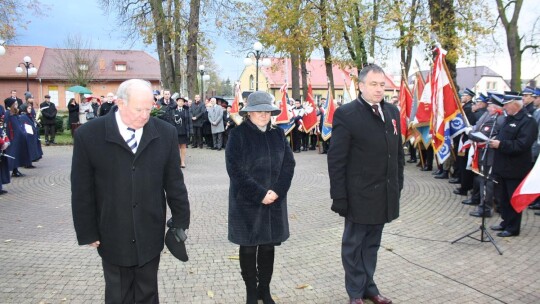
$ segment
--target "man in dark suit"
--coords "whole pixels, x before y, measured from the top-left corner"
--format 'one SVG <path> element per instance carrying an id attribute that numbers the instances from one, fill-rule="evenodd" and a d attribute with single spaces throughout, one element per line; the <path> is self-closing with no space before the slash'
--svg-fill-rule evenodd
<path id="1" fill-rule="evenodd" d="M 56 131 L 55 130 L 57 111 L 55 104 L 50 101 L 50 95 L 45 95 L 44 97 L 45 101 L 40 104 L 40 110 L 42 115 L 41 122 L 44 127 L 45 143 L 48 147 L 49 144 L 55 144 L 55 135 Z"/>
<path id="2" fill-rule="evenodd" d="M 9 111 L 10 107 L 15 104 L 15 105 L 17 108 L 21 106 L 23 102 L 22 103 L 22 99 L 19 98 L 18 99 L 16 90 L 12 90 L 11 92 L 11 96 L 7 98 L 4 100 L 5 106 L 5 110 L 8 111 Z"/>
<path id="3" fill-rule="evenodd" d="M 167 123 L 149 116 L 153 106 L 153 97 L 150 83 L 139 79 L 132 79 L 122 83 L 118 89 L 117 112 L 114 108 L 110 114 L 83 125 L 75 132 L 71 179 L 72 189 L 72 210 L 78 244 L 96 247 L 102 259 L 105 282 L 105 303 L 159 303 L 157 276 L 161 252 L 164 246 L 164 236 L 167 202 L 171 210 L 173 226 L 179 230 L 187 230 L 190 222 L 190 211 L 187 191 L 179 165 L 180 161 L 176 128 Z M 111 156 L 104 159 L 103 155 Z"/>
<path id="4" fill-rule="evenodd" d="M 360 98 L 338 108 L 334 114 L 332 133 L 332 143 L 328 152 L 328 167 L 333 203 L 331 209 L 346 218 L 342 242 L 342 260 L 345 273 L 345 285 L 351 304 L 363 303 L 363 298 L 367 298 L 377 304 L 389 304 L 391 300 L 381 295 L 374 281 L 374 273 L 384 224 L 396 219 L 399 215 L 399 202 L 403 181 L 404 156 L 401 137 L 399 111 L 396 106 L 383 102 L 386 75 L 380 66 L 368 65 L 362 69 L 359 75 Z"/>
<path id="5" fill-rule="evenodd" d="M 494 150 L 493 177 L 497 182 L 495 185 L 495 198 L 499 201 L 502 221 L 499 225 L 490 226 L 492 230 L 499 231 L 496 236 L 503 237 L 519 236 L 520 232 L 522 213 L 517 213 L 511 205 L 510 201 L 513 194 L 521 182 L 529 172 L 532 167 L 532 157 L 531 148 L 538 135 L 538 126 L 536 122 L 528 112 L 524 106 L 521 96 L 507 94 L 504 96 L 503 107 L 507 115 L 496 139 L 491 139 L 488 146 Z"/>

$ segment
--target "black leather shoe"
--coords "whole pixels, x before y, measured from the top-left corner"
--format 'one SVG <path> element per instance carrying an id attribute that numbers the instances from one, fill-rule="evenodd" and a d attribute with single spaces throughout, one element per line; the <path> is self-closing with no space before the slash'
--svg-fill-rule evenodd
<path id="1" fill-rule="evenodd" d="M 415 159 L 410 159 L 406 161 L 408 162 L 406 163 L 415 163 L 418 161 Z"/>
<path id="2" fill-rule="evenodd" d="M 435 179 L 447 179 L 449 178 L 448 173 L 447 171 L 443 171 L 441 174 L 437 175 L 434 176 Z"/>
<path id="3" fill-rule="evenodd" d="M 5 190 L 0 190 L 0 195 L 7 193 L 7 191 Z"/>
<path id="4" fill-rule="evenodd" d="M 540 203 L 535 203 L 529 206 L 528 207 L 529 209 L 536 210 L 540 210 Z"/>
<path id="5" fill-rule="evenodd" d="M 465 199 L 467 200 L 463 200 L 462 203 L 462 204 L 469 205 L 479 205 L 479 202 L 475 201 L 474 201 L 471 199 Z"/>
<path id="6" fill-rule="evenodd" d="M 294 150 L 294 153 L 300 153 L 300 150 Z"/>
<path id="7" fill-rule="evenodd" d="M 519 236 L 519 233 L 513 233 L 505 230 L 503 231 L 502 231 L 498 233 L 497 232 L 497 236 L 502 237 L 506 237 Z"/>
<path id="8" fill-rule="evenodd" d="M 538 211 L 534 213 L 535 215 L 540 216 L 540 211 Z"/>
<path id="9" fill-rule="evenodd" d="M 21 177 L 25 175 L 20 172 L 18 170 L 17 172 L 13 172 L 11 176 L 14 177 Z"/>
<path id="10" fill-rule="evenodd" d="M 492 217 L 493 213 L 492 210 L 488 209 L 481 210 L 481 209 L 479 210 L 472 211 L 468 214 L 471 216 L 476 217 L 484 217 L 488 218 Z"/>
<path id="11" fill-rule="evenodd" d="M 491 228 L 490 229 L 494 231 L 503 231 L 504 229 L 505 228 L 500 225 L 493 225 L 489 227 Z"/>
<path id="12" fill-rule="evenodd" d="M 467 191 L 461 190 L 463 189 L 460 188 L 453 190 L 453 193 L 458 195 L 467 196 Z"/>
<path id="13" fill-rule="evenodd" d="M 432 171 L 432 167 L 425 167 L 423 168 L 419 169 L 422 171 Z"/>
<path id="14" fill-rule="evenodd" d="M 444 171 L 442 169 L 438 169 L 437 171 L 432 172 L 432 175 L 439 175 L 443 173 Z"/>
<path id="15" fill-rule="evenodd" d="M 450 184 L 460 184 L 461 182 L 459 178 L 451 178 L 449 181 Z"/>

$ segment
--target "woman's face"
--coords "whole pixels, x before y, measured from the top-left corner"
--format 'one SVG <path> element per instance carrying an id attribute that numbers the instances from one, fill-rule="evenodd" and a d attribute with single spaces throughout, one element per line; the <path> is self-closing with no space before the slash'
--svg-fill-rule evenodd
<path id="1" fill-rule="evenodd" d="M 183 99 L 179 99 L 177 100 L 177 104 L 179 107 L 183 107 L 185 103 Z"/>
<path id="2" fill-rule="evenodd" d="M 249 112 L 248 117 L 252 123 L 261 128 L 267 126 L 270 121 L 271 117 L 271 112 Z"/>

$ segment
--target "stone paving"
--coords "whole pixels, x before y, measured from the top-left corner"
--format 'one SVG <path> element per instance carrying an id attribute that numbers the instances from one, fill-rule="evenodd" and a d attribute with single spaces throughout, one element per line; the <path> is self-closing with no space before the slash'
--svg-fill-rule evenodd
<path id="1" fill-rule="evenodd" d="M 455 244 L 450 242 L 478 228 L 480 221 L 467 215 L 472 208 L 459 203 L 464 197 L 451 194 L 454 186 L 444 181 L 433 179 L 429 173 L 421 172 L 413 165 L 407 165 L 400 218 L 385 227 L 375 279 L 382 293 L 398 303 L 540 303 L 540 217 L 529 210 L 524 212 L 521 236 L 508 239 L 494 238 L 504 254 L 500 256 L 492 245 L 467 238 Z M 68 146 L 44 147 L 45 157 L 36 164 L 36 169 L 21 170 L 27 176 L 13 179 L 11 183 L 3 187 L 10 192 L 0 197 L 0 303 L 103 303 L 104 286 L 100 259 L 93 248 L 77 245 L 72 224 L 70 202 L 70 168 L 72 148 Z M 187 167 L 184 172 L 192 209 L 192 217 L 188 243 L 189 262 L 181 263 L 165 251 L 162 255 L 159 276 L 160 299 L 162 303 L 244 303 L 244 287 L 239 271 L 237 246 L 227 241 L 227 203 L 228 179 L 225 169 L 223 151 L 188 149 Z M 329 186 L 325 156 L 310 151 L 295 154 L 297 165 L 292 187 L 289 193 L 291 238 L 277 249 L 272 291 L 277 303 L 347 303 L 340 253 L 340 241 L 344 221 L 330 210 Z M 488 225 L 498 223 L 499 217 L 488 219 Z"/>

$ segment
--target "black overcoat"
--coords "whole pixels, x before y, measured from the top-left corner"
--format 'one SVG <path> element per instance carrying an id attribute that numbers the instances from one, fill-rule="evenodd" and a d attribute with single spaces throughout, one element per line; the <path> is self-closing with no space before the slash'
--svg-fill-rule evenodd
<path id="1" fill-rule="evenodd" d="M 40 110 L 42 115 L 41 122 L 44 125 L 53 125 L 56 123 L 56 119 L 57 111 L 55 104 L 51 102 L 42 102 L 40 105 Z"/>
<path id="2" fill-rule="evenodd" d="M 260 131 L 254 124 L 248 120 L 231 130 L 226 148 L 226 167 L 230 178 L 229 201 L 228 237 L 231 242 L 239 245 L 250 246 L 281 243 L 289 238 L 289 230 L 287 210 L 287 193 L 290 187 L 294 172 L 295 162 L 293 155 L 282 129 L 273 127 L 265 132 Z M 274 203 L 267 205 L 261 204 L 268 190 L 273 190 L 280 197 Z"/>
<path id="3" fill-rule="evenodd" d="M 72 212 L 79 245 L 89 244 L 98 240 L 101 242 L 98 251 L 102 258 L 110 263 L 121 266 L 142 265 L 159 255 L 164 246 L 164 238 L 166 214 L 166 200 L 170 208 L 175 226 L 188 229 L 190 221 L 190 212 L 187 192 L 179 165 L 180 161 L 176 129 L 168 123 L 152 117 L 143 128 L 143 134 L 135 155 L 129 148 L 118 130 L 115 112 L 98 119 L 92 120 L 78 128 L 75 132 L 71 179 L 72 187 Z"/>
<path id="4" fill-rule="evenodd" d="M 399 110 L 393 105 L 384 102 L 380 103 L 386 121 L 375 115 L 370 105 L 362 99 L 357 99 L 338 108 L 334 114 L 330 149 L 328 153 L 328 168 L 331 190 L 331 197 L 336 205 L 345 205 L 347 209 L 346 216 L 348 220 L 361 224 L 385 224 L 399 217 L 399 206 L 400 194 L 403 184 L 404 157 L 401 138 Z"/>
<path id="5" fill-rule="evenodd" d="M 496 138 L 500 141 L 499 147 L 494 150 L 494 162 L 492 170 L 493 174 L 499 177 L 507 179 L 523 179 L 532 167 L 532 153 L 531 149 L 532 145 L 536 140 L 538 136 L 538 126 L 536 122 L 524 107 L 519 112 L 512 116 L 507 116 Z"/>
<path id="6" fill-rule="evenodd" d="M 191 112 L 193 117 L 196 118 L 193 122 L 193 127 L 202 127 L 204 122 L 203 115 L 206 111 L 205 103 L 201 101 L 198 103 L 193 102 L 191 106 Z"/>

